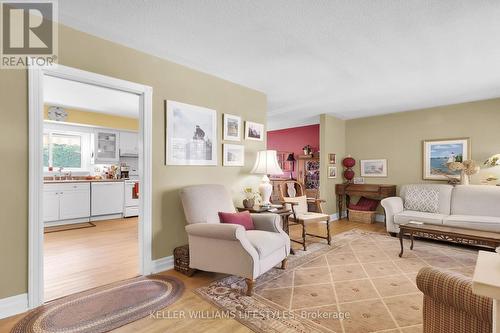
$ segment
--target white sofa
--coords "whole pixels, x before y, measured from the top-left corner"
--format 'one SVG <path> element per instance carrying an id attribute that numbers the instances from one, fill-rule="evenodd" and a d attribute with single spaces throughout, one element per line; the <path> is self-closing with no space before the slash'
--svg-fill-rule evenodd
<path id="1" fill-rule="evenodd" d="M 500 232 L 500 187 L 476 185 L 459 186 L 432 184 L 414 184 L 412 185 L 403 185 L 400 190 L 400 196 L 383 199 L 381 203 L 385 211 L 386 217 L 386 227 L 388 232 L 393 233 L 399 232 L 399 225 L 412 221 L 419 221 L 428 224 L 442 225 L 461 228 Z M 424 191 L 431 189 L 438 191 L 437 200 L 437 212 L 429 212 L 406 209 L 405 200 L 410 186 L 414 194 L 416 189 L 421 189 Z"/>

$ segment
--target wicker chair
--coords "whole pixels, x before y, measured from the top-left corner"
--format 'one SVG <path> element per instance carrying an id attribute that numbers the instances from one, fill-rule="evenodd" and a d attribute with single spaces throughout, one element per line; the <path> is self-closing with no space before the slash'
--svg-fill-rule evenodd
<path id="1" fill-rule="evenodd" d="M 446 332 L 461 333 L 492 333 L 492 316 L 493 304 L 492 299 L 485 297 L 476 295 L 472 293 L 472 284 L 471 279 L 461 275 L 449 272 L 444 272 L 430 267 L 426 267 L 421 269 L 416 278 L 417 286 L 424 293 L 423 310 L 423 333 L 442 333 Z"/>

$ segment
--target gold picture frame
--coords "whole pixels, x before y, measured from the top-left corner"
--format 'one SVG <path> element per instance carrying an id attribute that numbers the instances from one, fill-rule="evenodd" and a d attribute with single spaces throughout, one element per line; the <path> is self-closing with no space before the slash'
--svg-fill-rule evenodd
<path id="1" fill-rule="evenodd" d="M 449 170 L 446 165 L 449 162 L 455 161 L 460 162 L 471 158 L 471 142 L 469 137 L 463 137 L 461 138 L 435 139 L 422 141 L 422 178 L 425 180 L 449 180 L 449 178 L 460 178 L 460 173 Z"/>

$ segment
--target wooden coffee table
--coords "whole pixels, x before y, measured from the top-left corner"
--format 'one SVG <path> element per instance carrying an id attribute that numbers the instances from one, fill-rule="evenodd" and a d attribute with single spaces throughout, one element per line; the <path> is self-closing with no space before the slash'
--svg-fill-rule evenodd
<path id="1" fill-rule="evenodd" d="M 410 248 L 412 251 L 414 243 L 413 240 L 414 236 L 431 239 L 475 246 L 494 249 L 500 245 L 500 233 L 485 231 L 460 228 L 438 225 L 424 224 L 415 221 L 411 221 L 408 223 L 400 225 L 399 240 L 400 238 L 401 251 L 398 257 L 402 257 L 404 249 L 403 246 L 403 236 L 406 234 L 410 236 L 411 243 Z"/>

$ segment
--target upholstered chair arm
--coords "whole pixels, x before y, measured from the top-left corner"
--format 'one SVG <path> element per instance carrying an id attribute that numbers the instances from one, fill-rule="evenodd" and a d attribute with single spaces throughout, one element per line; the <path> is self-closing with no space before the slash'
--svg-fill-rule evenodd
<path id="1" fill-rule="evenodd" d="M 280 219 L 279 215 L 271 213 L 263 213 L 261 214 L 251 214 L 252 219 L 255 227 L 258 230 L 273 232 L 278 232 L 282 231 L 282 229 L 280 225 Z"/>
<path id="2" fill-rule="evenodd" d="M 464 312 L 471 314 L 480 320 L 486 322 L 492 322 L 492 316 L 493 300 L 489 298 L 473 294 L 472 289 L 472 283 L 470 279 L 461 275 L 449 272 L 445 272 L 429 267 L 424 267 L 419 272 L 416 279 L 418 288 L 422 291 L 425 297 L 429 297 L 436 302 L 443 304 Z M 424 309 L 424 313 L 427 310 L 433 309 Z M 460 318 L 454 318 L 456 321 Z"/>
<path id="3" fill-rule="evenodd" d="M 188 235 L 210 238 L 216 239 L 231 240 L 239 240 L 242 238 L 246 238 L 245 231 L 244 227 L 240 225 L 234 224 L 217 224 L 200 223 L 196 224 L 187 225 L 185 228 Z"/>
<path id="4" fill-rule="evenodd" d="M 282 229 L 280 221 L 280 217 L 278 214 L 266 213 L 261 214 L 251 214 L 254 225 L 257 230 L 279 233 L 281 238 L 283 239 L 286 245 L 285 251 L 288 253 L 290 252 L 290 239 L 287 233 Z"/>
<path id="5" fill-rule="evenodd" d="M 386 228 L 388 232 L 399 232 L 399 227 L 394 224 L 394 215 L 398 214 L 404 210 L 403 202 L 402 198 L 398 197 L 390 197 L 382 200 L 381 203 L 382 207 L 384 208 L 386 220 Z"/>

